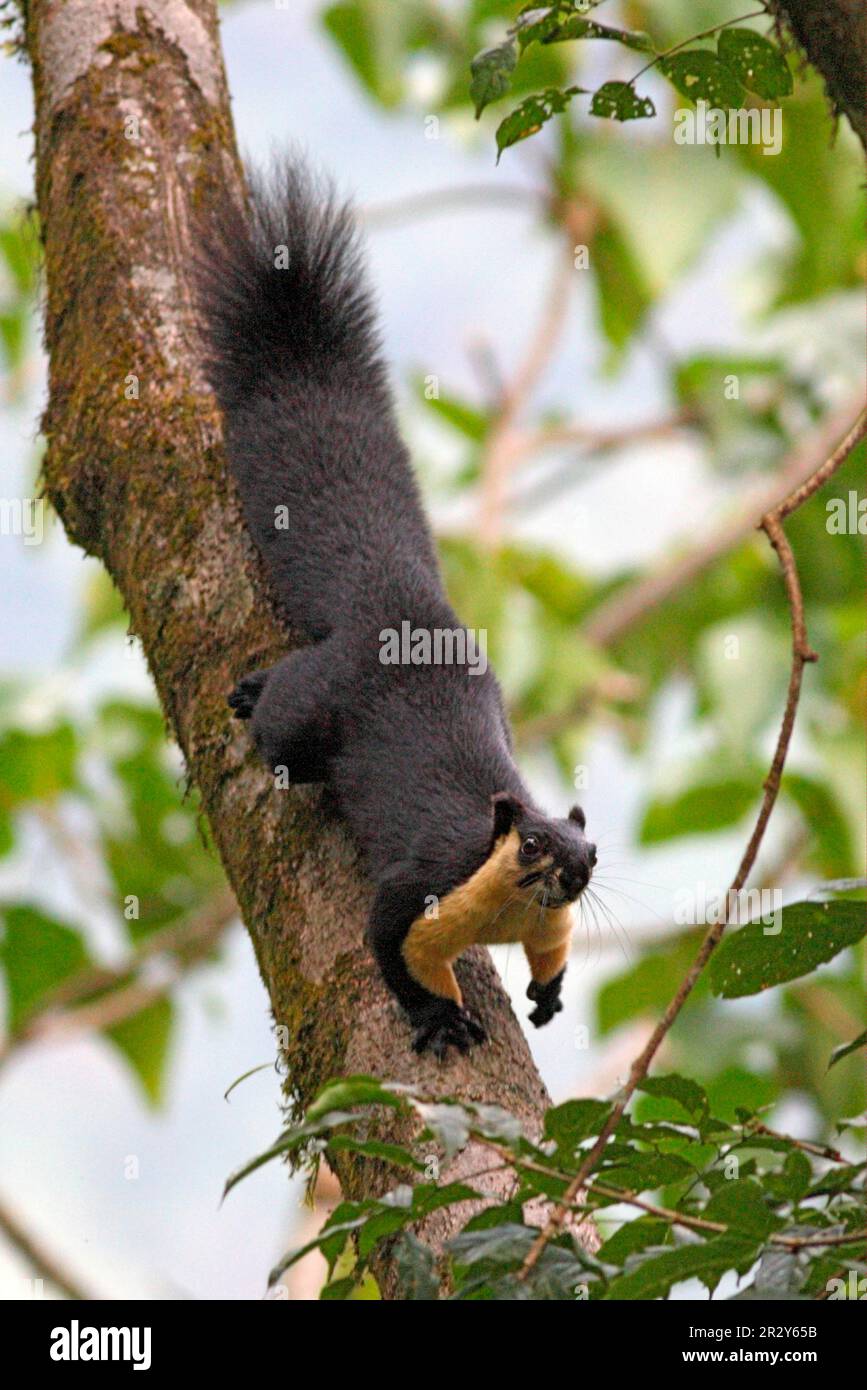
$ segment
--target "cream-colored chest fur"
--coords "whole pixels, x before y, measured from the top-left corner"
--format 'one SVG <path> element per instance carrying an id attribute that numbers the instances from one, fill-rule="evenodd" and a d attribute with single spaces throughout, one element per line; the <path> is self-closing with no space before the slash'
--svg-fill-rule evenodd
<path id="1" fill-rule="evenodd" d="M 572 907 L 542 908 L 538 899 L 538 887 L 518 888 L 518 880 L 528 871 L 517 862 L 519 836 L 513 831 L 500 841 L 490 856 L 474 875 L 439 902 L 437 918 L 419 917 L 410 931 L 417 937 L 422 936 L 427 947 L 448 958 L 453 958 L 473 943 L 494 944 L 520 942 L 538 952 L 547 951 L 568 939 L 572 929 Z"/>

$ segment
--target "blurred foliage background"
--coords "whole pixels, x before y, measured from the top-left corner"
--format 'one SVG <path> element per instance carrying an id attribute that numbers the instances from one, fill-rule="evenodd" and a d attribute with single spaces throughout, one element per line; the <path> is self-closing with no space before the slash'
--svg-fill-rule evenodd
<path id="1" fill-rule="evenodd" d="M 675 989 L 694 951 L 699 928 L 675 923 L 677 890 L 702 888 L 695 871 L 706 852 L 708 892 L 720 892 L 730 874 L 718 850 L 747 838 L 782 710 L 788 673 L 789 618 L 776 557 L 753 525 L 763 506 L 784 493 L 800 458 L 831 446 L 856 414 L 863 381 L 864 178 L 860 148 L 843 121 L 837 129 L 818 78 L 790 55 L 795 91 L 783 100 L 783 148 L 676 146 L 671 135 L 676 94 L 650 73 L 656 116 L 623 124 L 591 116 L 581 96 L 494 166 L 496 125 L 528 93 L 629 77 L 647 57 L 610 41 L 534 45 L 520 58 L 506 102 L 492 103 L 476 125 L 468 87 L 472 56 L 502 39 L 520 6 L 498 0 L 342 0 L 304 13 L 378 121 L 414 123 L 423 138 L 472 152 L 482 172 L 476 182 L 430 187 L 420 169 L 415 192 L 365 209 L 370 230 L 461 216 L 463 207 L 520 205 L 546 258 L 516 259 L 500 292 L 530 306 L 520 339 L 471 338 L 469 378 L 410 365 L 396 386 L 438 530 L 448 591 L 467 625 L 488 629 L 490 656 L 507 691 L 520 753 L 532 775 L 562 800 L 586 786 L 588 807 L 606 804 L 593 770 L 600 739 L 611 745 L 640 789 L 640 813 L 607 845 L 573 970 L 602 942 L 592 987 L 592 1079 L 581 1087 L 610 1084 Z M 236 925 L 218 862 L 145 680 L 89 682 L 94 668 L 141 661 L 108 581 L 88 566 L 64 670 L 22 676 L 9 650 L 0 698 L 0 829 L 5 1069 L 20 1051 L 96 1031 L 120 1054 L 144 1100 L 158 1106 L 171 1076 L 178 982 L 216 958 Z M 799 564 L 811 640 L 822 660 L 809 671 L 780 806 L 752 883 L 801 897 L 821 881 L 864 875 L 864 700 L 863 515 L 841 533 L 830 529 L 827 502 L 860 489 L 864 450 L 786 526 Z M 735 1007 L 701 984 L 666 1045 L 666 1062 L 705 1085 L 716 1114 L 765 1105 L 816 1138 L 865 1108 L 863 1052 L 827 1070 L 831 1052 L 864 1029 L 863 947 L 815 974 Z M 630 563 L 584 564 L 561 525 L 562 507 L 595 489 L 637 453 L 647 467 L 640 504 L 654 511 L 657 469 L 676 470 L 686 447 L 693 459 L 679 533 L 649 554 L 637 543 Z M 38 370 L 37 275 L 33 224 L 8 200 L 0 224 L 0 340 L 6 373 L 1 409 L 11 416 L 32 400 Z M 745 269 L 748 307 L 731 347 L 684 352 L 668 341 L 664 321 L 673 304 L 694 318 L 718 312 L 729 286 L 696 297 L 696 266 L 709 278 L 733 220 L 771 207 L 776 249 Z M 657 52 L 748 10 L 724 0 L 605 3 L 600 18 L 648 33 Z M 653 380 L 636 418 L 594 420 L 591 404 L 639 361 Z M 557 363 L 573 311 L 593 341 L 592 367 Z M 665 849 L 667 910 L 649 927 L 639 900 Z M 608 489 L 609 508 L 592 522 L 601 535 L 619 529 L 617 490 Z M 568 1056 L 547 1077 L 562 1096 L 573 1089 Z M 558 382 L 558 399 L 538 388 L 547 372 Z M 226 11 L 269 10 L 249 0 Z M 40 612 L 28 616 L 38 645 Z"/>

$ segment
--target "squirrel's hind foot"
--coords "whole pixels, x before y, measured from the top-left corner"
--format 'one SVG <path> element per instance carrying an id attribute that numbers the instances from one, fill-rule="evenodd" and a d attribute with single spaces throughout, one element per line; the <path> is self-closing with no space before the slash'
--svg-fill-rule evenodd
<path id="1" fill-rule="evenodd" d="M 227 702 L 234 712 L 236 718 L 247 720 L 251 718 L 265 685 L 269 672 L 262 670 L 251 673 L 240 680 L 228 697 Z"/>

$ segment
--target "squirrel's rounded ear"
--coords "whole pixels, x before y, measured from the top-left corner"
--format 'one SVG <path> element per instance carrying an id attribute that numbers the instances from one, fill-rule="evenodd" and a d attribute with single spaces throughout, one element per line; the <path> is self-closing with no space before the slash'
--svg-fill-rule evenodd
<path id="1" fill-rule="evenodd" d="M 518 799 L 508 792 L 501 792 L 493 795 L 491 801 L 493 816 L 493 828 L 492 838 L 495 842 L 510 832 L 516 817 L 522 808 Z"/>
<path id="2" fill-rule="evenodd" d="M 568 814 L 568 818 L 578 824 L 580 829 L 584 830 L 586 823 L 586 818 L 583 809 L 579 806 L 575 805 L 570 810 Z"/>

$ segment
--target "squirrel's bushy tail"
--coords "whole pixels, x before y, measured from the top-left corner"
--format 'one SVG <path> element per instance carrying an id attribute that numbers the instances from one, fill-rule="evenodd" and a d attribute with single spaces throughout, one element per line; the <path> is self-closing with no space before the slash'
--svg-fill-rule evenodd
<path id="1" fill-rule="evenodd" d="M 224 411 L 230 412 L 260 392 L 269 392 L 285 374 L 315 379 L 363 376 L 367 388 L 377 385 L 381 375 L 372 301 L 364 280 L 359 240 L 350 208 L 336 200 L 332 187 L 314 179 L 299 161 L 288 160 L 274 166 L 267 176 L 248 170 L 249 206 L 241 207 L 228 198 L 206 210 L 200 223 L 195 273 L 206 351 L 206 372 Z"/>

